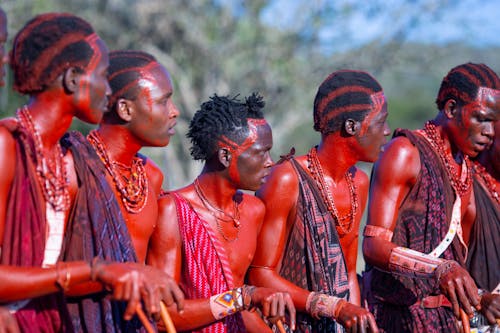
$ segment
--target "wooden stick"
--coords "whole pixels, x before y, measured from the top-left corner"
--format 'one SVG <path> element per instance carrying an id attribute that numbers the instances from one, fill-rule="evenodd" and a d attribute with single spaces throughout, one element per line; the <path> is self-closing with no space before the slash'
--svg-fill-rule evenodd
<path id="1" fill-rule="evenodd" d="M 281 320 L 279 320 L 276 322 L 276 326 L 278 327 L 280 333 L 286 333 L 286 331 Z"/>
<path id="2" fill-rule="evenodd" d="M 460 316 L 462 323 L 463 333 L 470 333 L 470 324 L 469 317 L 463 309 L 460 309 Z"/>
<path id="3" fill-rule="evenodd" d="M 176 333 L 176 330 L 172 320 L 168 312 L 166 305 L 162 302 L 160 302 L 161 311 L 160 314 L 165 326 L 168 333 Z"/>
<path id="4" fill-rule="evenodd" d="M 146 329 L 147 333 L 156 333 L 154 328 L 142 309 L 141 305 L 139 304 L 136 308 L 136 313 L 145 329 Z"/>

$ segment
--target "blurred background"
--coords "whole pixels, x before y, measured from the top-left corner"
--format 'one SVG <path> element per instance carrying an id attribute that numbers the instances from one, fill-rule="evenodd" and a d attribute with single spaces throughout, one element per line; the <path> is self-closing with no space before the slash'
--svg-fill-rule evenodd
<path id="1" fill-rule="evenodd" d="M 317 87 L 330 72 L 347 68 L 369 71 L 382 85 L 388 98 L 390 127 L 418 128 L 436 113 L 434 101 L 441 80 L 452 67 L 468 61 L 485 63 L 499 73 L 500 67 L 499 49 L 500 45 L 500 2 L 493 0 L 357 0 L 116 0 L 2 0 L 0 6 L 7 12 L 9 31 L 8 50 L 12 38 L 20 27 L 35 14 L 51 11 L 65 11 L 77 14 L 89 21 L 111 49 L 137 49 L 152 53 L 170 71 L 174 84 L 174 101 L 181 112 L 177 127 L 177 133 L 167 148 L 149 148 L 141 151 L 155 160 L 165 173 L 164 189 L 174 189 L 190 183 L 202 168 L 200 163 L 191 161 L 188 141 L 185 136 L 190 119 L 200 104 L 213 94 L 246 96 L 259 91 L 266 100 L 265 114 L 273 129 L 274 142 L 273 157 L 277 159 L 294 145 L 298 154 L 303 154 L 320 139 L 312 127 L 312 106 Z M 12 115 L 26 100 L 9 89 L 2 89 L 0 97 L 0 117 Z M 91 127 L 76 120 L 72 127 L 86 133 Z M 371 165 L 362 166 L 369 174 Z"/>

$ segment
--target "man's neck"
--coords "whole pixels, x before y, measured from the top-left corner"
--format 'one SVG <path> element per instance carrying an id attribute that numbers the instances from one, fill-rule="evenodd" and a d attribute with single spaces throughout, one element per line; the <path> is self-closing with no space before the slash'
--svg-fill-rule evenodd
<path id="1" fill-rule="evenodd" d="M 119 125 L 101 124 L 97 131 L 105 147 L 106 152 L 110 159 L 128 166 L 132 164 L 132 161 L 142 147 L 132 135 L 127 128 Z"/>
<path id="2" fill-rule="evenodd" d="M 30 115 L 34 126 L 41 139 L 43 147 L 50 150 L 58 143 L 60 139 L 67 131 L 71 125 L 73 118 L 73 110 L 70 110 L 58 101 L 57 96 L 47 96 L 48 94 L 39 95 L 35 98 L 31 98 L 26 108 Z"/>

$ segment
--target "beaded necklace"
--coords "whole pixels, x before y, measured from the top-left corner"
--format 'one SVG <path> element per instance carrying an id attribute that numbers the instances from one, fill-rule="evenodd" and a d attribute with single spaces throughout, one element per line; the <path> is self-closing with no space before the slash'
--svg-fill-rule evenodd
<path id="1" fill-rule="evenodd" d="M 202 202 L 205 208 L 210 211 L 211 215 L 215 218 L 218 230 L 222 237 L 228 242 L 232 242 L 238 239 L 241 223 L 239 220 L 240 216 L 239 209 L 239 204 L 233 199 L 233 213 L 232 215 L 221 209 L 212 203 L 211 203 L 202 190 L 199 183 L 199 179 L 197 177 L 194 182 L 194 188 L 198 196 Z M 222 226 L 219 221 L 227 223 L 232 223 L 237 230 L 235 238 L 228 237 L 224 232 Z"/>
<path id="2" fill-rule="evenodd" d="M 17 117 L 21 125 L 29 134 L 34 139 L 37 178 L 42 190 L 46 202 L 50 203 L 55 211 L 64 212 L 70 207 L 70 199 L 68 187 L 68 180 L 66 170 L 64 163 L 62 149 L 58 141 L 56 145 L 56 154 L 52 154 L 52 158 L 46 157 L 43 151 L 43 144 L 40 134 L 36 128 L 27 106 L 25 106 L 17 111 Z"/>
<path id="3" fill-rule="evenodd" d="M 437 153 L 445 166 L 451 185 L 458 195 L 463 196 L 470 190 L 472 183 L 472 178 L 470 162 L 467 155 L 463 155 L 462 170 L 461 176 L 453 166 L 453 157 L 444 150 L 445 145 L 443 140 L 438 133 L 436 125 L 431 120 L 425 123 L 423 131 L 431 146 Z"/>
<path id="4" fill-rule="evenodd" d="M 344 176 L 350 192 L 351 208 L 350 212 L 346 215 L 340 216 L 333 199 L 333 196 L 328 185 L 325 180 L 325 175 L 317 155 L 317 146 L 310 149 L 307 155 L 308 167 L 321 192 L 324 200 L 327 205 L 328 210 L 334 218 L 336 222 L 337 231 L 340 236 L 346 235 L 352 231 L 358 206 L 358 200 L 357 191 L 354 182 L 353 177 L 349 171 L 346 172 Z"/>
<path id="5" fill-rule="evenodd" d="M 128 166 L 113 160 L 109 156 L 101 137 L 95 129 L 88 134 L 87 138 L 104 164 L 106 169 L 112 177 L 117 190 L 119 191 L 121 199 L 127 211 L 127 212 L 136 214 L 142 211 L 147 201 L 148 193 L 148 181 L 142 159 L 136 155 L 133 159 L 131 166 Z M 129 177 L 125 176 L 129 173 Z"/>
<path id="6" fill-rule="evenodd" d="M 491 197 L 499 204 L 500 204 L 500 195 L 497 189 L 497 185 L 495 180 L 492 175 L 488 172 L 487 172 L 483 165 L 482 166 L 479 162 L 475 161 L 472 165 L 475 174 L 477 174 L 481 179 L 483 184 L 484 184 L 488 191 Z"/>

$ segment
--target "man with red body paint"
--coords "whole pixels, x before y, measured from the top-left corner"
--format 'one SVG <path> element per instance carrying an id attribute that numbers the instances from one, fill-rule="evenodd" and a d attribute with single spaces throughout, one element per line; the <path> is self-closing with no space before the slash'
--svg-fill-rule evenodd
<path id="1" fill-rule="evenodd" d="M 7 22 L 7 17 L 5 11 L 0 7 L 0 87 L 3 87 L 5 84 L 5 65 L 8 61 L 7 53 L 5 51 L 5 44 L 7 40 L 8 35 Z M 6 307 L 0 307 L 0 332 L 11 333 L 15 333 L 19 332 L 19 328 L 14 318 L 10 313 Z"/>
<path id="2" fill-rule="evenodd" d="M 17 118 L 2 120 L 0 128 L 0 159 L 2 171 L 0 178 L 0 239 L 2 247 L 0 273 L 2 280 L 0 292 L 0 301 L 9 305 L 23 331 L 38 332 L 64 332 L 74 330 L 61 292 L 92 283 L 96 287 L 79 292 L 90 292 L 105 288 L 112 291 L 111 297 L 117 300 L 128 301 L 128 306 L 124 313 L 125 317 L 132 317 L 142 298 L 149 313 L 158 313 L 160 300 L 172 301 L 171 292 L 179 292 L 164 286 L 169 277 L 158 270 L 131 263 L 118 263 L 95 261 L 57 262 L 64 237 L 68 236 L 66 228 L 72 200 L 67 180 L 75 178 L 71 154 L 64 154 L 59 141 L 75 116 L 87 122 L 96 123 L 101 119 L 110 91 L 106 76 L 109 63 L 107 48 L 88 23 L 74 15 L 61 13 L 48 13 L 36 16 L 21 29 L 14 40 L 10 63 L 13 69 L 15 90 L 30 96 L 29 104 L 18 111 Z M 150 290 L 160 291 L 153 295 Z"/>
<path id="3" fill-rule="evenodd" d="M 485 317 L 478 316 L 476 323 L 471 319 L 471 326 L 484 326 L 496 324 L 500 326 L 500 252 L 497 247 L 500 242 L 500 120 L 495 123 L 495 138 L 492 146 L 481 152 L 473 162 L 473 181 L 476 211 L 476 217 L 472 228 L 466 265 L 469 272 L 480 290 L 481 298 L 481 312 Z"/>
<path id="4" fill-rule="evenodd" d="M 192 184 L 163 196 L 159 201 L 160 209 L 158 224 L 160 231 L 154 241 L 156 250 L 150 254 L 152 264 L 163 269 L 178 281 L 186 295 L 186 305 L 182 314 L 173 307 L 169 309 L 176 327 L 181 331 L 212 332 L 262 332 L 270 330 L 256 313 L 245 310 L 258 306 L 266 317 L 284 318 L 286 309 L 291 314 L 291 325 L 294 326 L 295 310 L 288 294 L 276 292 L 271 289 L 244 285 L 244 277 L 257 246 L 256 238 L 264 215 L 264 206 L 257 197 L 243 193 L 237 189 L 254 191 L 264 182 L 272 163 L 269 151 L 272 146 L 272 132 L 261 111 L 264 105 L 261 97 L 257 95 L 248 96 L 245 102 L 215 95 L 201 106 L 191 121 L 188 135 L 192 143 L 191 153 L 194 158 L 205 163 L 201 173 Z"/>
<path id="5" fill-rule="evenodd" d="M 273 168 L 268 180 L 256 194 L 266 205 L 266 216 L 259 236 L 256 254 L 249 271 L 249 281 L 257 285 L 270 287 L 289 292 L 299 312 L 297 316 L 297 332 L 377 332 L 373 316 L 360 305 L 360 295 L 356 271 L 359 225 L 367 198 L 369 182 L 367 175 L 354 165 L 359 161 L 374 162 L 390 132 L 387 123 L 387 103 L 381 86 L 370 74 L 361 71 L 345 70 L 331 73 L 319 87 L 314 104 L 314 130 L 321 132 L 321 140 L 318 146 L 312 148 L 307 155 L 292 157 L 288 156 Z"/>
<path id="6" fill-rule="evenodd" d="M 179 112 L 172 99 L 173 88 L 169 73 L 153 56 L 144 52 L 136 51 L 114 51 L 110 53 L 110 65 L 108 71 L 108 78 L 112 91 L 109 103 L 109 110 L 104 116 L 97 130 L 91 131 L 86 139 L 79 133 L 72 132 L 63 141 L 73 155 L 78 182 L 72 179 L 70 187 L 76 191 L 77 184 L 83 183 L 75 200 L 72 229 L 83 234 L 67 239 L 62 258 L 68 260 L 85 260 L 97 256 L 107 260 L 145 263 L 152 236 L 156 229 L 158 211 L 157 200 L 162 185 L 163 175 L 157 166 L 149 159 L 137 152 L 144 146 L 164 146 L 168 144 L 171 136 L 175 133 L 174 128 Z M 93 296 L 93 303 L 87 296 L 71 298 L 68 302 L 74 325 L 77 330 L 85 330 L 91 332 L 112 332 L 92 320 L 97 315 L 107 316 L 106 312 L 121 312 L 120 305 L 109 301 L 103 296 Z M 107 206 L 93 203 L 102 190 L 96 190 L 104 180 L 112 190 L 111 194 L 118 201 L 119 209 L 113 212 L 106 223 L 99 221 L 110 211 Z M 117 331 L 128 331 L 137 328 L 133 323 L 122 323 L 119 317 L 109 321 L 108 326 L 115 326 Z M 174 282 L 166 280 L 166 285 Z"/>
<path id="7" fill-rule="evenodd" d="M 473 307 L 480 308 L 480 300 L 475 283 L 464 268 L 476 209 L 473 197 L 470 157 L 474 157 L 491 143 L 495 133 L 494 122 L 500 117 L 500 79 L 487 65 L 467 63 L 453 68 L 442 81 L 436 102 L 439 111 L 435 119 L 426 123 L 423 129 L 414 131 L 398 130 L 375 165 L 370 192 L 368 223 L 364 233 L 363 251 L 366 262 L 375 267 L 368 270 L 365 288 L 370 307 L 376 318 L 378 326 L 385 332 L 458 332 L 457 317 L 468 323 L 468 317 L 460 314 L 460 308 L 468 315 L 472 315 Z"/>

